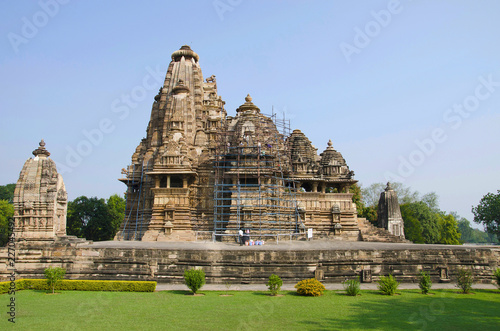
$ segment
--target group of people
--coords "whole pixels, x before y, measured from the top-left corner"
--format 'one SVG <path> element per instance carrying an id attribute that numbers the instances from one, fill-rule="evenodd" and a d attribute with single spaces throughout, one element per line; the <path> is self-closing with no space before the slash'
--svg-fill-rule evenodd
<path id="1" fill-rule="evenodd" d="M 247 229 L 240 228 L 238 234 L 239 232 L 239 241 L 240 245 L 249 245 L 247 244 L 250 240 L 250 231 L 251 230 Z"/>

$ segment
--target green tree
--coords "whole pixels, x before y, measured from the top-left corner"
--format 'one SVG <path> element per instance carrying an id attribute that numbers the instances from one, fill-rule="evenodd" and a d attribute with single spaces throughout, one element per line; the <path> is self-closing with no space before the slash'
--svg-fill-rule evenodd
<path id="1" fill-rule="evenodd" d="M 51 267 L 44 269 L 44 273 L 47 280 L 48 285 L 52 288 L 52 292 L 54 295 L 55 290 L 55 286 L 61 281 L 66 273 L 66 271 L 64 268 L 54 267 L 56 268 Z"/>
<path id="2" fill-rule="evenodd" d="M 271 293 L 271 295 L 275 296 L 278 295 L 278 294 L 283 283 L 281 279 L 278 275 L 272 274 L 269 278 L 267 285 Z"/>
<path id="3" fill-rule="evenodd" d="M 446 214 L 437 214 L 439 219 L 438 223 L 439 225 L 439 234 L 440 236 L 439 241 L 441 244 L 458 245 L 460 244 L 460 239 L 461 235 L 459 231 L 458 224 L 455 218 L 452 214 L 444 215 Z"/>
<path id="4" fill-rule="evenodd" d="M 404 204 L 400 206 L 402 217 L 404 222 L 404 226 L 405 238 L 415 243 L 425 243 L 424 239 L 422 235 L 423 230 L 419 220 L 415 217 L 410 204 Z"/>
<path id="5" fill-rule="evenodd" d="M 466 242 L 471 242 L 472 238 L 473 230 L 470 225 L 470 223 L 467 219 L 463 218 L 458 219 L 456 216 L 454 217 L 459 220 L 457 221 L 457 225 L 460 233 L 461 233 L 461 242 L 465 243 Z"/>
<path id="6" fill-rule="evenodd" d="M 489 234 L 482 231 L 478 229 L 475 229 L 470 226 L 470 223 L 467 219 L 459 217 L 456 213 L 452 213 L 458 221 L 457 222 L 458 227 L 461 234 L 461 242 L 466 243 L 499 243 L 498 238 L 493 234 Z"/>
<path id="7" fill-rule="evenodd" d="M 426 203 L 421 201 L 405 204 L 404 212 L 402 212 L 402 215 L 405 225 L 405 237 L 414 242 L 421 242 L 420 240 L 427 244 L 438 243 L 440 238 L 438 221 L 439 221 L 438 214 L 433 212 Z M 421 228 L 421 239 L 418 235 L 419 227 L 416 223 L 418 222 Z M 406 233 L 409 230 L 411 231 L 411 235 Z M 411 239 L 412 235 L 418 237 Z M 408 224 L 408 228 L 413 227 L 413 229 L 406 229 Z"/>
<path id="8" fill-rule="evenodd" d="M 184 279 L 185 283 L 189 289 L 194 293 L 192 294 L 196 294 L 199 289 L 205 284 L 205 274 L 203 270 L 199 269 L 187 269 L 184 273 Z"/>
<path id="9" fill-rule="evenodd" d="M 474 216 L 474 222 L 482 224 L 485 226 L 486 232 L 496 235 L 499 240 L 500 238 L 500 190 L 498 190 L 497 194 L 489 193 L 485 195 L 477 206 L 472 208 L 472 212 Z"/>
<path id="10" fill-rule="evenodd" d="M 112 216 L 112 226 L 114 233 L 113 237 L 118 231 L 124 219 L 125 215 L 126 202 L 124 198 L 116 194 L 114 194 L 108 198 L 106 203 L 110 212 Z"/>
<path id="11" fill-rule="evenodd" d="M 72 201 L 68 201 L 67 210 L 67 235 L 73 235 L 79 237 L 83 237 L 83 227 L 88 223 L 89 219 L 87 215 L 86 207 L 88 204 L 89 199 L 85 196 L 80 196 Z"/>
<path id="12" fill-rule="evenodd" d="M 377 207 L 381 192 L 383 192 L 386 186 L 382 183 L 374 183 L 372 184 L 366 188 L 361 188 L 361 190 L 362 200 L 365 206 L 370 207 Z"/>
<path id="13" fill-rule="evenodd" d="M 367 206 L 369 207 L 363 207 L 361 211 L 359 209 L 358 212 L 358 216 L 364 218 L 365 218 L 374 224 L 377 224 L 378 216 L 378 212 L 376 207 L 372 206 Z"/>
<path id="14" fill-rule="evenodd" d="M 356 205 L 358 212 L 364 208 L 364 204 L 362 200 L 361 190 L 359 186 L 355 183 L 356 184 L 351 185 L 350 189 L 350 193 L 354 194 L 353 195 L 352 200 Z"/>
<path id="15" fill-rule="evenodd" d="M 6 200 L 10 203 L 13 203 L 14 192 L 16 184 L 12 183 L 13 184 L 1 185 L 0 186 L 0 200 Z"/>
<path id="16" fill-rule="evenodd" d="M 428 193 L 423 196 L 422 197 L 420 201 L 424 202 L 430 209 L 432 211 L 436 213 L 440 212 L 439 207 L 439 199 L 438 195 L 434 192 L 429 192 L 431 193 Z"/>
<path id="17" fill-rule="evenodd" d="M 7 200 L 0 200 L 0 247 L 2 247 L 6 245 L 8 241 L 10 235 L 9 228 L 9 218 L 13 217 L 14 213 L 14 208 L 12 204 Z"/>
<path id="18" fill-rule="evenodd" d="M 361 188 L 361 192 L 364 204 L 369 207 L 377 207 L 380 195 L 386 188 L 386 184 L 382 183 L 372 183 L 369 187 L 365 188 Z M 410 187 L 406 187 L 401 183 L 395 182 L 391 182 L 392 189 L 397 192 L 398 200 L 399 204 L 403 204 L 415 202 L 419 201 L 419 193 L 416 191 L 412 191 Z"/>
<path id="19" fill-rule="evenodd" d="M 116 234 L 123 219 L 125 201 L 117 195 L 112 195 L 107 202 L 103 199 L 99 199 L 95 197 L 88 198 L 84 196 L 79 197 L 68 203 L 67 232 L 70 235 L 74 235 L 95 241 L 112 240 Z"/>

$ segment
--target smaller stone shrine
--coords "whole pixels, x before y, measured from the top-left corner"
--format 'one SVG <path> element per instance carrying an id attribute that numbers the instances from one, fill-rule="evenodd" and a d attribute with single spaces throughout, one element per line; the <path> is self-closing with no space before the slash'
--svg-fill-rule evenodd
<path id="1" fill-rule="evenodd" d="M 403 239 L 405 238 L 404 231 L 404 221 L 403 221 L 397 196 L 397 194 L 392 188 L 390 183 L 388 181 L 385 191 L 381 193 L 378 206 L 378 227 L 383 228 L 387 230 L 392 234 Z"/>
<path id="2" fill-rule="evenodd" d="M 50 154 L 45 148 L 45 143 L 42 138 L 37 149 L 33 151 L 34 158 L 28 159 L 24 165 L 17 182 L 14 194 L 14 205 L 15 237 L 17 241 L 53 241 L 60 237 L 66 237 L 67 194 L 62 176 L 57 171 L 55 162 L 49 158 Z"/>

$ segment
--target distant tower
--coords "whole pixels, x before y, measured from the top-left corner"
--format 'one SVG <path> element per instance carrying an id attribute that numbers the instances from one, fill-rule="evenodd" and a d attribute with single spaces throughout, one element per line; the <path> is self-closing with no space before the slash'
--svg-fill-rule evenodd
<path id="1" fill-rule="evenodd" d="M 392 234 L 401 238 L 405 239 L 404 230 L 404 222 L 401 215 L 400 207 L 398 201 L 397 194 L 392 188 L 390 183 L 388 181 L 385 191 L 381 193 L 378 206 L 378 226 L 387 230 Z"/>
<path id="2" fill-rule="evenodd" d="M 28 240 L 41 241 L 52 241 L 59 237 L 66 236 L 67 192 L 61 175 L 57 173 L 55 162 L 49 158 L 50 154 L 45 148 L 45 143 L 42 139 L 37 149 L 33 151 L 34 158 L 28 159 L 24 165 L 17 182 L 14 194 L 14 204 L 15 212 L 14 216 L 15 224 L 15 236 L 18 241 Z"/>

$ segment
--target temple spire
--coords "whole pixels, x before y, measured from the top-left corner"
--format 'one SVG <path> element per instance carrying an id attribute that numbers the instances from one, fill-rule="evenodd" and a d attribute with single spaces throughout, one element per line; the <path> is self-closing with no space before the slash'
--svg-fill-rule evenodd
<path id="1" fill-rule="evenodd" d="M 39 147 L 32 152 L 32 154 L 36 157 L 46 157 L 50 156 L 50 154 L 45 148 L 45 143 L 43 139 L 42 139 L 39 144 Z"/>

